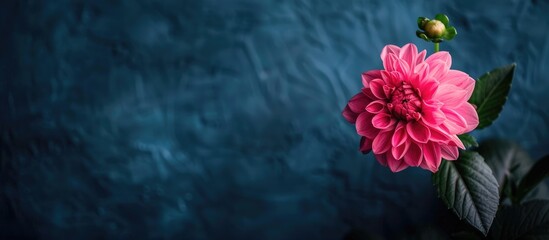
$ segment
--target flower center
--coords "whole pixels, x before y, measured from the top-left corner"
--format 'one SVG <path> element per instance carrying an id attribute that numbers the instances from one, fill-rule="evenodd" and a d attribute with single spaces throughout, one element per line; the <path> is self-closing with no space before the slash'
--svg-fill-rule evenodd
<path id="1" fill-rule="evenodd" d="M 407 83 L 403 81 L 400 86 L 396 87 L 392 92 L 392 96 L 390 101 L 387 105 L 388 109 L 392 112 L 393 116 L 402 120 L 410 121 L 413 120 L 420 120 L 421 114 L 420 115 L 422 104 L 421 99 L 416 91 L 412 86 Z"/>

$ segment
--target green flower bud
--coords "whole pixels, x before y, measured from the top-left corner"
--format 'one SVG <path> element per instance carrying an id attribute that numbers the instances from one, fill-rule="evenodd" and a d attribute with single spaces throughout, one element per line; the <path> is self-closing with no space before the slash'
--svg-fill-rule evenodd
<path id="1" fill-rule="evenodd" d="M 457 34 L 457 30 L 452 26 L 450 24 L 449 18 L 443 14 L 437 14 L 434 19 L 430 19 L 425 17 L 420 17 L 417 19 L 417 23 L 419 30 L 416 31 L 416 36 L 426 41 L 435 43 L 439 43 L 445 40 L 448 41 L 453 39 Z"/>
<path id="2" fill-rule="evenodd" d="M 429 20 L 431 21 L 427 22 L 424 28 L 426 34 L 431 38 L 438 38 L 444 35 L 446 30 L 446 28 L 444 24 L 441 21 L 437 20 Z"/>

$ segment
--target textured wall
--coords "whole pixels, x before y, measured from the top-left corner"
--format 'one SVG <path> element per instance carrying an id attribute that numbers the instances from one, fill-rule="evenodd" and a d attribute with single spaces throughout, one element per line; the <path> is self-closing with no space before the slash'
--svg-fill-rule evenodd
<path id="1" fill-rule="evenodd" d="M 517 62 L 516 78 L 506 107 L 493 127 L 475 134 L 480 138 L 499 136 L 519 140 L 535 158 L 549 152 L 549 109 L 546 104 L 549 72 L 549 4 L 545 1 L 507 0 L 497 4 L 478 0 L 460 1 L 271 1 L 138 1 L 5 1 L 0 8 L 1 45 L 0 114 L 1 139 L 0 190 L 0 236 L 42 236 L 46 238 L 119 238 L 254 239 L 339 239 L 351 228 L 359 227 L 382 234 L 405 232 L 433 223 L 439 204 L 431 186 L 429 173 L 414 168 L 394 175 L 376 163 L 370 155 L 364 156 L 357 151 L 358 138 L 353 129 L 339 114 L 348 100 L 360 87 L 361 71 L 382 67 L 379 54 L 384 45 L 412 42 L 431 51 L 432 46 L 415 37 L 416 18 L 443 12 L 448 14 L 460 33 L 455 40 L 441 47 L 453 54 L 453 66 L 476 77 L 496 66 Z"/>

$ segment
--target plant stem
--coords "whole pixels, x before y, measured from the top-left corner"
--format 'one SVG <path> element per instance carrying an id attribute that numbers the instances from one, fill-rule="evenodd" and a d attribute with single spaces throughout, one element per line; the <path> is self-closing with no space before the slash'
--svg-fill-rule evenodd
<path id="1" fill-rule="evenodd" d="M 439 43 L 434 43 L 434 51 L 435 53 L 439 51 Z"/>

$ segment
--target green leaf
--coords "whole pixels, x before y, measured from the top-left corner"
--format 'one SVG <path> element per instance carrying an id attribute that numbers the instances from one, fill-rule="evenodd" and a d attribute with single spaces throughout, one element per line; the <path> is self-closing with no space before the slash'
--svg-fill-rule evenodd
<path id="1" fill-rule="evenodd" d="M 512 64 L 494 69 L 480 77 L 475 86 L 474 91 L 469 101 L 472 104 L 476 105 L 480 123 L 476 129 L 481 129 L 491 125 L 494 120 L 498 117 L 506 101 L 511 85 L 516 64 Z"/>
<path id="2" fill-rule="evenodd" d="M 445 15 L 440 13 L 435 16 L 435 19 L 441 21 L 447 28 L 449 24 L 449 18 Z"/>
<path id="3" fill-rule="evenodd" d="M 492 173 L 491 169 L 484 161 L 481 155 L 476 152 L 468 151 L 462 151 L 457 161 L 443 161 L 438 172 L 433 175 L 433 181 L 440 197 L 447 206 L 452 209 L 457 216 L 461 219 L 465 219 L 471 225 L 486 235 L 494 218 L 499 203 L 498 184 Z"/>
<path id="4" fill-rule="evenodd" d="M 461 134 L 463 135 L 458 135 L 458 137 L 462 142 L 466 148 L 477 147 L 478 147 L 478 144 L 476 140 L 472 135 L 468 134 Z"/>
<path id="5" fill-rule="evenodd" d="M 452 40 L 457 34 L 457 29 L 456 31 L 455 27 L 450 27 L 446 29 L 446 32 L 444 36 L 443 36 L 445 40 Z"/>
<path id="6" fill-rule="evenodd" d="M 549 239 L 549 201 L 545 200 L 535 200 L 522 205 L 504 206 L 498 213 L 489 234 L 489 239 L 499 240 L 512 239 Z"/>
<path id="7" fill-rule="evenodd" d="M 425 33 L 421 31 L 417 30 L 416 32 L 416 36 L 426 41 L 429 41 L 429 39 Z"/>
<path id="8" fill-rule="evenodd" d="M 490 167 L 500 187 L 500 194 L 502 200 L 508 197 L 512 198 L 514 194 L 514 191 L 520 180 L 526 173 L 531 165 L 532 162 L 527 152 L 523 150 L 520 146 L 510 141 L 497 139 L 493 139 L 482 142 L 477 150 L 483 157 L 485 161 Z"/>
<path id="9" fill-rule="evenodd" d="M 515 200 L 515 202 L 519 202 L 546 177 L 549 177 L 549 154 L 536 162 L 530 170 L 524 177 L 520 182 Z"/>
<path id="10" fill-rule="evenodd" d="M 419 29 L 424 30 L 424 26 L 426 22 L 427 23 L 429 20 L 428 18 L 424 17 L 419 17 L 417 20 L 417 24 Z"/>

